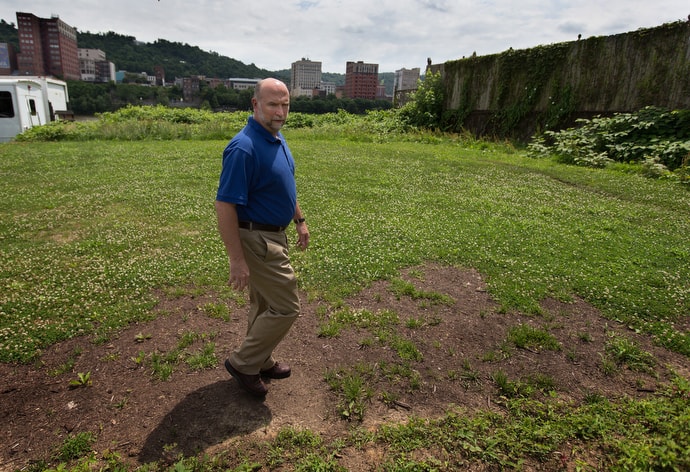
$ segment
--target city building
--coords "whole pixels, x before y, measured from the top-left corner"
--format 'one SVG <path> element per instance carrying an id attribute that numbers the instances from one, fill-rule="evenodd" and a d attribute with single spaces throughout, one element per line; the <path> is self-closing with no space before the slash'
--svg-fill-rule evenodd
<path id="1" fill-rule="evenodd" d="M 107 83 L 116 81 L 116 75 L 115 64 L 109 61 L 104 61 L 96 63 L 96 81 L 101 82 Z"/>
<path id="2" fill-rule="evenodd" d="M 80 80 L 80 73 L 76 30 L 64 22 L 56 15 L 49 19 L 39 18 L 30 13 L 16 12 L 19 44 L 19 52 L 17 56 L 18 75 L 55 76 L 67 80 Z"/>
<path id="3" fill-rule="evenodd" d="M 230 78 L 225 81 L 225 85 L 227 89 L 242 90 L 246 90 L 250 89 L 253 90 L 261 79 L 237 78 Z"/>
<path id="4" fill-rule="evenodd" d="M 165 74 L 165 70 L 163 66 L 157 65 L 158 66 L 154 66 L 154 74 L 156 78 L 156 85 L 160 86 L 164 86 L 166 85 Z"/>
<path id="5" fill-rule="evenodd" d="M 222 79 L 218 78 L 206 78 L 205 81 L 206 86 L 210 89 L 215 89 L 219 86 L 227 87 L 226 86 L 226 81 Z"/>
<path id="6" fill-rule="evenodd" d="M 90 82 L 107 83 L 116 80 L 115 73 L 115 67 L 113 63 L 106 60 L 106 55 L 101 49 L 96 49 L 78 48 L 78 54 L 80 70 L 80 76 L 82 81 Z"/>
<path id="7" fill-rule="evenodd" d="M 9 43 L 0 43 L 0 75 L 6 76 L 11 75 L 15 72 L 17 68 L 16 59 L 17 55 L 13 45 Z"/>
<path id="8" fill-rule="evenodd" d="M 409 69 L 403 68 L 395 71 L 395 78 L 393 96 L 394 94 L 394 103 L 398 106 L 402 106 L 409 100 L 410 94 L 416 90 L 418 85 L 418 81 L 420 78 L 420 68 Z"/>
<path id="9" fill-rule="evenodd" d="M 181 88 L 183 93 L 183 97 L 186 102 L 191 102 L 197 98 L 200 92 L 201 86 L 201 82 L 206 80 L 206 76 L 189 76 L 191 77 L 176 78 L 175 83 L 177 85 Z"/>
<path id="10" fill-rule="evenodd" d="M 379 85 L 378 72 L 378 64 L 365 63 L 362 61 L 355 62 L 349 61 L 346 64 L 346 70 L 344 94 L 346 98 L 376 99 Z"/>
<path id="11" fill-rule="evenodd" d="M 314 89 L 319 90 L 322 76 L 322 63 L 317 61 L 311 61 L 302 57 L 301 61 L 292 62 L 291 73 L 290 92 L 292 97 L 305 96 L 313 97 Z"/>
<path id="12" fill-rule="evenodd" d="M 386 93 L 386 87 L 384 83 L 380 82 L 377 87 L 376 98 L 378 100 L 386 100 L 386 99 L 390 100 L 390 98 Z"/>
<path id="13" fill-rule="evenodd" d="M 319 88 L 319 95 L 326 96 L 331 95 L 335 95 L 336 93 L 336 84 L 333 82 L 321 82 Z"/>
<path id="14" fill-rule="evenodd" d="M 82 81 L 92 82 L 96 82 L 96 70 L 97 72 L 96 62 L 106 61 L 106 55 L 101 49 L 96 49 L 78 48 L 78 55 L 80 67 L 80 75 Z"/>

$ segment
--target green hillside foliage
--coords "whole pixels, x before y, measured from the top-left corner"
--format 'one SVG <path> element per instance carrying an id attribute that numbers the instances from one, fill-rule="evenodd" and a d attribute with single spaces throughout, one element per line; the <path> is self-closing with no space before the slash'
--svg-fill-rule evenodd
<path id="1" fill-rule="evenodd" d="M 159 39 L 153 43 L 138 42 L 134 36 L 122 35 L 111 31 L 106 33 L 94 33 L 77 31 L 77 46 L 81 48 L 99 49 L 105 52 L 108 61 L 113 62 L 118 70 L 124 70 L 135 73 L 145 72 L 152 75 L 155 67 L 160 65 L 164 68 L 167 80 L 194 75 L 225 78 L 234 77 L 263 78 L 275 75 L 284 80 L 289 80 L 289 72 L 281 74 L 260 68 L 253 64 L 247 65 L 237 60 L 212 52 L 204 51 L 195 46 Z M 0 18 L 0 42 L 12 43 L 18 50 L 18 38 L 16 24 Z"/>
<path id="2" fill-rule="evenodd" d="M 149 43 L 137 41 L 135 37 L 119 34 L 111 31 L 106 33 L 87 32 L 77 32 L 77 41 L 80 48 L 99 49 L 106 53 L 107 60 L 114 63 L 117 70 L 127 71 L 131 74 L 125 77 L 124 84 L 95 84 L 78 81 L 69 81 L 70 107 L 77 115 L 92 115 L 96 113 L 112 111 L 127 105 L 168 105 L 174 100 L 182 98 L 182 91 L 177 87 L 142 87 L 137 85 L 141 80 L 138 75 L 143 72 L 152 76 L 156 67 L 161 66 L 165 73 L 166 82 L 170 83 L 176 78 L 201 75 L 210 78 L 229 78 L 233 77 L 254 78 L 276 77 L 289 84 L 291 69 L 272 71 L 260 68 L 254 64 L 247 65 L 237 60 L 212 52 L 203 51 L 198 47 L 162 39 Z M 333 96 L 309 102 L 302 100 L 295 104 L 295 111 L 311 113 L 328 113 L 343 109 L 352 113 L 363 113 L 367 110 L 389 108 L 391 103 L 380 100 L 336 100 Z M 222 87 L 211 89 L 202 85 L 199 100 L 207 108 L 228 110 L 245 110 L 249 108 L 250 97 L 244 93 Z M 18 51 L 17 29 L 15 24 L 0 19 L 0 42 L 12 43 Z M 388 95 L 393 95 L 395 73 L 391 72 L 379 73 L 380 82 L 384 84 Z M 345 82 L 345 74 L 325 71 L 321 79 L 341 87 Z"/>
<path id="3" fill-rule="evenodd" d="M 145 43 L 137 41 L 135 37 L 122 35 L 112 32 L 95 34 L 87 32 L 78 32 L 77 41 L 80 48 L 100 49 L 106 53 L 107 59 L 115 64 L 118 70 L 126 70 L 132 72 L 146 72 L 152 75 L 156 66 L 160 66 L 164 68 L 167 80 L 171 80 L 175 77 L 185 77 L 195 75 L 226 78 L 233 77 L 264 78 L 273 75 L 270 71 L 260 68 L 253 64 L 247 65 L 237 60 L 226 57 L 214 52 L 206 52 L 195 46 L 159 39 L 152 43 Z"/>
<path id="4" fill-rule="evenodd" d="M 272 71 L 258 67 L 254 63 L 247 65 L 235 59 L 223 56 L 218 53 L 204 51 L 196 46 L 160 39 L 152 43 L 138 42 L 135 37 L 120 34 L 110 31 L 106 33 L 77 32 L 77 37 L 78 47 L 83 48 L 100 49 L 106 53 L 107 60 L 113 62 L 118 70 L 124 70 L 134 73 L 145 72 L 152 75 L 156 66 L 163 66 L 168 80 L 178 77 L 197 75 L 222 78 L 238 77 L 251 78 L 262 78 L 273 76 L 289 83 L 290 77 L 290 68 Z M 16 24 L 0 18 L 0 42 L 12 43 L 18 51 L 18 38 Z M 323 72 L 321 80 L 343 86 L 345 82 L 345 73 L 331 72 Z M 386 92 L 392 95 L 394 82 L 394 72 L 381 72 L 379 77 L 386 87 Z"/>
<path id="5" fill-rule="evenodd" d="M 6 22 L 4 19 L 0 19 L 0 43 L 7 43 L 12 44 L 15 48 L 18 48 L 18 39 L 17 30 L 15 24 Z"/>

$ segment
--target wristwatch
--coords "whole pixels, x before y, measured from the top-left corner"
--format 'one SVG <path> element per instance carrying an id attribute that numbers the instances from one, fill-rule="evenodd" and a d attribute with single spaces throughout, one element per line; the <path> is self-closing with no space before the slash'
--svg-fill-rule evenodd
<path id="1" fill-rule="evenodd" d="M 297 224 L 302 223 L 306 221 L 305 218 L 297 218 L 293 220 L 295 224 Z"/>

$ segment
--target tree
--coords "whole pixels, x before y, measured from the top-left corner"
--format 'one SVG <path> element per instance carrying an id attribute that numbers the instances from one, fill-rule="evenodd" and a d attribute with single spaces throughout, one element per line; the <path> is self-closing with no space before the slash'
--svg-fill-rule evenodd
<path id="1" fill-rule="evenodd" d="M 424 81 L 418 79 L 418 86 L 416 91 L 411 95 L 411 99 L 401 110 L 401 116 L 408 121 L 409 124 L 422 128 L 437 129 L 441 128 L 441 119 L 443 110 L 444 94 L 443 84 L 440 72 L 432 73 L 428 68 Z"/>

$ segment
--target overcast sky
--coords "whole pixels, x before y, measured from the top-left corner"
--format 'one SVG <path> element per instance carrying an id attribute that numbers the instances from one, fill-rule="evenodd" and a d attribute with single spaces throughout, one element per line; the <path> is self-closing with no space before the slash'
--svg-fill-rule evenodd
<path id="1" fill-rule="evenodd" d="M 499 53 L 511 48 L 518 49 L 575 40 L 580 33 L 583 38 L 628 32 L 689 18 L 690 6 L 689 0 L 475 0 L 194 0 L 0 0 L 0 18 L 16 25 L 16 11 L 28 12 L 44 19 L 56 15 L 80 32 L 103 33 L 111 31 L 148 43 L 161 39 L 188 44 L 270 70 L 290 69 L 292 62 L 305 58 L 322 62 L 322 72 L 344 73 L 346 61 L 361 61 L 379 64 L 379 72 L 392 72 L 398 69 L 420 67 L 423 73 L 428 56 L 435 63 L 471 56 L 474 51 L 479 55 Z"/>

